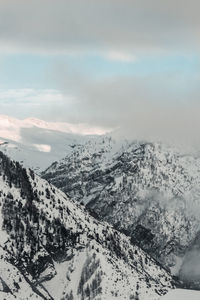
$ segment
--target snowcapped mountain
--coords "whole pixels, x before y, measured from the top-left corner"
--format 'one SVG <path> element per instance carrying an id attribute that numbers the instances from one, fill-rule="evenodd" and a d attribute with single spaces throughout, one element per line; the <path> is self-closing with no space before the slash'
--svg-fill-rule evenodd
<path id="1" fill-rule="evenodd" d="M 95 142 L 88 142 L 81 146 L 75 147 L 73 152 L 60 161 L 53 164 L 43 173 L 43 177 L 53 184 L 61 189 L 68 195 L 79 202 L 83 202 L 99 219 L 107 221 L 131 237 L 133 243 L 138 245 L 158 260 L 166 267 L 171 269 L 172 273 L 179 276 L 190 287 L 200 287 L 200 267 L 199 263 L 200 233 L 199 215 L 200 211 L 200 158 L 198 153 L 186 153 L 179 149 L 159 143 L 126 142 L 120 145 L 112 139 L 107 137 Z"/>
<path id="2" fill-rule="evenodd" d="M 98 221 L 91 216 L 83 206 L 71 200 L 62 192 L 35 174 L 29 169 L 24 168 L 17 162 L 13 162 L 0 151 L 0 238 L 0 298 L 8 300 L 15 299 L 23 300 L 28 299 L 67 300 L 84 300 L 141 299 L 156 300 L 173 288 L 174 284 L 170 274 L 164 269 L 159 264 L 136 245 L 132 244 L 130 238 L 117 231 L 107 223 Z"/>
<path id="3" fill-rule="evenodd" d="M 7 138 L 15 141 L 19 141 L 21 138 L 21 132 L 20 134 L 21 129 L 30 128 L 36 127 L 37 128 L 56 131 L 66 133 L 81 135 L 102 135 L 109 131 L 110 130 L 104 130 L 98 127 L 92 127 L 88 125 L 80 123 L 81 124 L 73 124 L 65 122 L 46 122 L 46 121 L 35 118 L 27 118 L 23 120 L 21 120 L 4 115 L 0 115 L 0 136 L 3 138 Z"/>
<path id="4" fill-rule="evenodd" d="M 73 145 L 81 143 L 86 140 L 95 138 L 90 134 L 95 134 L 95 137 L 105 132 L 98 128 L 90 128 L 84 124 L 79 124 L 75 125 L 67 123 L 55 122 L 47 122 L 34 118 L 29 118 L 24 120 L 20 120 L 6 116 L 0 114 L 0 150 L 2 151 L 13 159 L 19 161 L 24 164 L 24 166 L 32 168 L 38 173 L 42 170 L 46 169 L 53 162 L 62 158 L 73 149 Z"/>

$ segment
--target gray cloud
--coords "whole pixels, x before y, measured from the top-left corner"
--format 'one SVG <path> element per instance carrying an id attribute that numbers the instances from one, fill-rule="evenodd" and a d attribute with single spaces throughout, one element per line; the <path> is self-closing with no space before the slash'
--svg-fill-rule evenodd
<path id="1" fill-rule="evenodd" d="M 70 104 L 66 100 L 66 109 L 60 110 L 55 108 L 53 118 L 57 114 L 59 118 L 66 119 L 71 122 L 83 122 L 108 128 L 120 128 L 120 133 L 138 138 L 143 138 L 170 139 L 182 141 L 189 143 L 194 142 L 199 144 L 200 140 L 200 135 L 198 130 L 200 127 L 200 117 L 199 119 L 200 107 L 199 99 L 200 91 L 199 84 L 200 76 L 195 72 L 191 74 L 189 78 L 180 72 L 166 72 L 162 74 L 153 74 L 141 77 L 137 76 L 129 76 L 115 77 L 103 79 L 93 79 L 70 68 L 65 69 L 60 67 L 55 70 L 53 80 L 58 83 L 58 89 L 62 90 L 64 95 L 73 95 L 73 99 Z"/>
<path id="2" fill-rule="evenodd" d="M 108 49 L 120 49 L 128 51 L 143 52 L 147 53 L 151 52 L 166 51 L 178 51 L 184 47 L 186 51 L 195 50 L 199 49 L 199 40 L 200 24 L 199 13 L 200 5 L 199 1 L 195 0 L 188 1 L 184 0 L 170 0 L 166 1 L 154 0 L 150 1 L 142 0 L 75 0 L 50 0 L 46 1 L 42 0 L 0 0 L 0 45 L 3 47 L 25 49 L 52 52 L 59 51 L 63 52 L 76 51 L 87 51 L 92 48 L 98 51 Z"/>
<path id="3" fill-rule="evenodd" d="M 73 54 L 90 51 L 103 52 L 115 50 L 138 55 L 145 54 L 171 53 L 177 55 L 183 55 L 190 52 L 194 53 L 199 51 L 200 20 L 199 16 L 200 2 L 196 0 L 187 1 L 183 0 L 169 1 L 154 0 L 150 1 L 138 0 L 64 0 L 28 0 L 0 0 L 0 49 L 15 51 L 37 51 L 41 53 L 69 53 Z M 67 71 L 63 68 L 62 63 L 48 72 L 51 79 L 57 83 L 58 88 L 68 99 L 62 103 L 49 105 L 41 101 L 39 108 L 23 108 L 23 113 L 30 112 L 36 115 L 71 122 L 83 122 L 113 128 L 121 127 L 124 133 L 135 136 L 152 136 L 158 138 L 172 137 L 188 140 L 199 140 L 198 128 L 200 128 L 199 113 L 199 75 L 193 72 L 189 81 L 179 72 L 158 74 L 144 77 L 114 77 L 109 79 L 97 80 L 90 78 L 88 74 L 80 73 L 68 67 Z M 74 100 L 69 102 L 69 95 Z"/>

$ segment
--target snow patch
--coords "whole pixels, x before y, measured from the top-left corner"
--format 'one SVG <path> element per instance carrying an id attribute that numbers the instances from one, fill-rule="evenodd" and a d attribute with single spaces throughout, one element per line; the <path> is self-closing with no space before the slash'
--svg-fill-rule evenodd
<path id="1" fill-rule="evenodd" d="M 181 289 L 176 289 L 171 291 L 160 299 L 161 300 L 199 300 L 200 298 L 200 291 L 189 290 Z"/>
<path id="2" fill-rule="evenodd" d="M 39 150 L 41 152 L 51 152 L 51 146 L 50 145 L 40 144 L 34 144 L 34 145 L 38 151 Z"/>

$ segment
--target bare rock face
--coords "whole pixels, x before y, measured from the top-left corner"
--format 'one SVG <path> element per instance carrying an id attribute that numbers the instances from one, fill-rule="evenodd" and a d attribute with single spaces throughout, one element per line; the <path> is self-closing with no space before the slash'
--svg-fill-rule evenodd
<path id="1" fill-rule="evenodd" d="M 83 206 L 71 200 L 62 192 L 36 175 L 31 170 L 25 169 L 18 163 L 11 160 L 0 152 L 0 205 L 1 209 L 0 222 L 0 299 L 36 299 L 59 300 L 74 299 L 78 300 L 91 299 L 110 299 L 114 297 L 120 299 L 148 299 L 157 300 L 176 284 L 168 271 L 164 269 L 138 246 L 132 244 L 130 238 L 116 230 L 107 223 L 99 221 L 92 217 Z"/>
<path id="2" fill-rule="evenodd" d="M 180 277 L 186 281 L 187 275 L 182 276 L 185 257 L 197 238 L 200 228 L 199 222 L 200 204 L 200 158 L 198 153 L 186 153 L 179 149 L 159 143 L 135 142 L 123 142 L 119 147 L 113 139 L 105 138 L 100 141 L 91 142 L 75 148 L 73 152 L 62 160 L 52 165 L 42 174 L 48 181 L 62 189 L 65 193 L 75 200 L 84 204 L 95 216 L 112 224 L 116 228 L 131 237 L 132 243 L 140 246 L 162 264 L 165 268 L 170 268 L 173 273 L 178 275 L 180 270 Z"/>

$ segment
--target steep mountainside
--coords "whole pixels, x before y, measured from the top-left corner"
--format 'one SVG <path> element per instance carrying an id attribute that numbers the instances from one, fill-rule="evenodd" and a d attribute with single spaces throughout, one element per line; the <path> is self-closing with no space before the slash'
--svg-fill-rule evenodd
<path id="1" fill-rule="evenodd" d="M 1 209 L 0 224 L 0 299 L 12 299 L 23 300 L 27 299 L 68 300 L 89 300 L 132 299 L 158 299 L 174 286 L 171 276 L 153 259 L 137 246 L 131 244 L 130 238 L 117 231 L 107 224 L 96 220 L 79 204 L 72 201 L 63 193 L 33 173 L 33 171 L 22 168 L 20 164 L 11 161 L 0 151 L 0 205 Z"/>
<path id="2" fill-rule="evenodd" d="M 82 202 L 101 219 L 105 220 L 132 237 L 132 242 L 143 248 L 161 262 L 164 266 L 169 267 L 174 274 L 178 274 L 181 268 L 180 276 L 186 281 L 191 279 L 186 262 L 188 253 L 194 253 L 193 248 L 200 248 L 200 239 L 198 239 L 200 227 L 199 221 L 200 203 L 200 158 L 180 151 L 160 143 L 124 143 L 120 148 L 112 139 L 104 138 L 99 144 L 91 142 L 76 148 L 72 153 L 59 162 L 53 164 L 43 173 L 43 177 L 62 190 L 68 195 L 77 201 Z M 200 268 L 196 266 L 196 271 L 193 275 L 192 282 L 199 287 L 200 279 Z M 198 257 L 193 255 L 193 266 Z"/>

